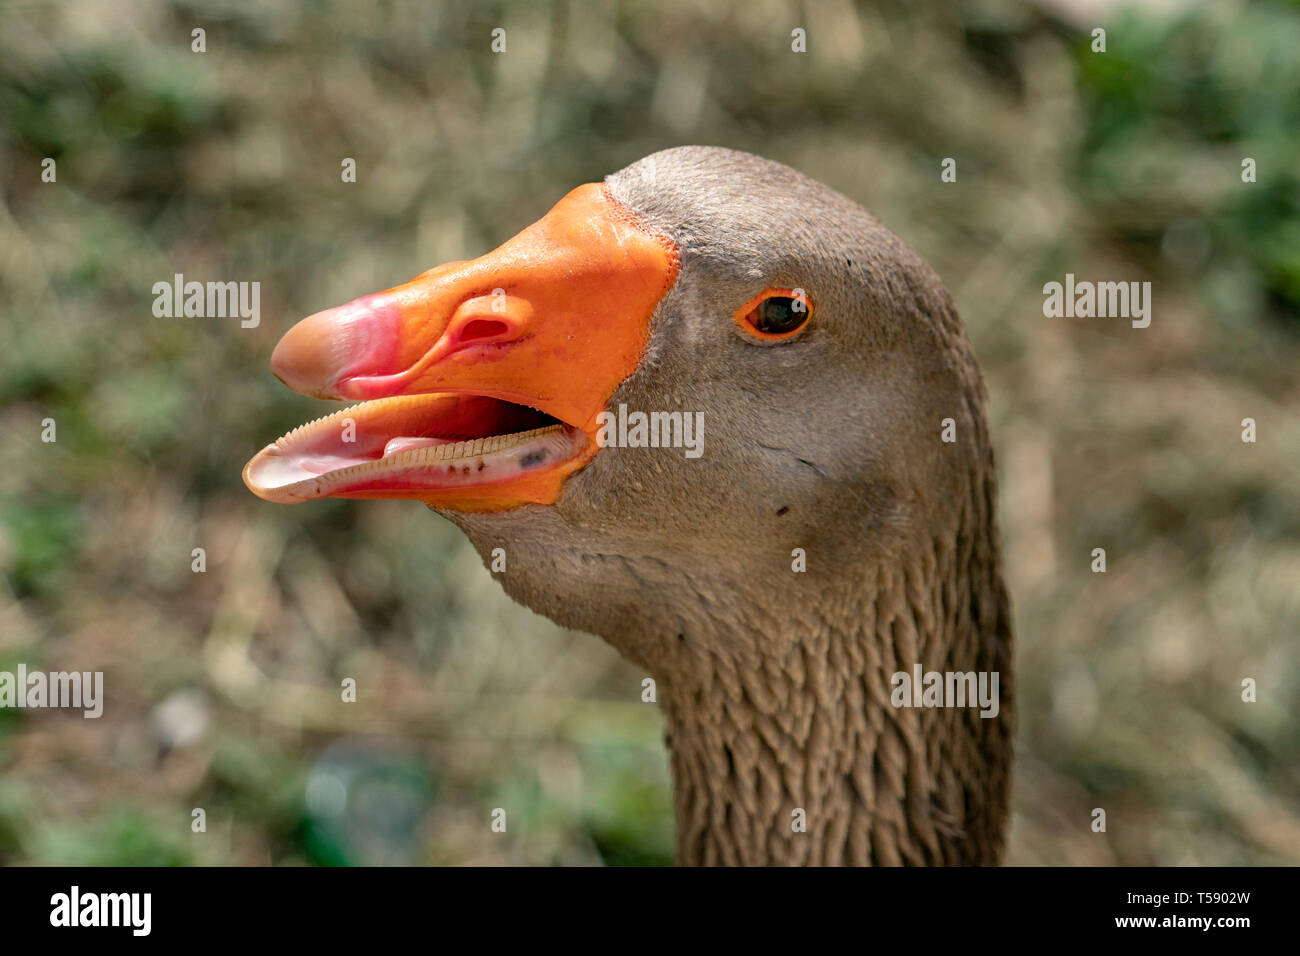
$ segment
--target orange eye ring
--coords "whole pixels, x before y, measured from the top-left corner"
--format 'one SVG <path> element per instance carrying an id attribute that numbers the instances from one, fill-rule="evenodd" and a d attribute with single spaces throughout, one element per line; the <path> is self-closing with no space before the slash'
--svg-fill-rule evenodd
<path id="1" fill-rule="evenodd" d="M 753 298 L 734 313 L 733 317 L 737 325 L 750 336 L 765 341 L 780 341 L 794 337 L 806 328 L 814 310 L 813 303 L 803 289 L 769 288 Z"/>

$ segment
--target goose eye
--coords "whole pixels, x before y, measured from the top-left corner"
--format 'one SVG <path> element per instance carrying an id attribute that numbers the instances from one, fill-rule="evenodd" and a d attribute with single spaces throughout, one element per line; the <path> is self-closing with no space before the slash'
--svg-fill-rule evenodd
<path id="1" fill-rule="evenodd" d="M 737 323 L 744 331 L 757 338 L 767 340 L 776 340 L 792 337 L 806 325 L 812 315 L 813 307 L 806 294 L 801 289 L 769 289 L 747 303 L 735 315 Z"/>

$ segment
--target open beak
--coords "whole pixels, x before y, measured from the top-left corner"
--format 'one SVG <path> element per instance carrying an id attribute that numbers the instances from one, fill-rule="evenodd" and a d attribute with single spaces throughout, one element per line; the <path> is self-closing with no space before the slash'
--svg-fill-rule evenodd
<path id="1" fill-rule="evenodd" d="M 596 454 L 597 417 L 617 387 L 637 368 L 649 339 L 651 314 L 676 279 L 677 253 L 671 242 L 645 229 L 597 183 L 573 190 L 540 220 L 483 258 L 436 267 L 406 284 L 303 319 L 282 338 L 272 357 L 272 370 L 286 385 L 309 395 L 362 402 L 296 429 L 259 452 L 244 468 L 244 481 L 255 494 L 269 501 L 289 503 L 327 497 L 420 499 L 432 507 L 466 511 L 500 510 L 528 503 L 554 504 L 565 480 Z"/>

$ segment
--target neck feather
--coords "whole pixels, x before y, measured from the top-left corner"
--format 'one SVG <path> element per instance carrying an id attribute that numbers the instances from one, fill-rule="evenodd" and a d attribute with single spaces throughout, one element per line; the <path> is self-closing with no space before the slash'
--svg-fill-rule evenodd
<path id="1" fill-rule="evenodd" d="M 964 506 L 956 535 L 918 541 L 888 562 L 855 570 L 837 591 L 808 602 L 745 602 L 710 620 L 728 622 L 728 633 L 683 635 L 675 667 L 664 675 L 661 692 L 674 777 L 679 863 L 689 865 L 879 865 L 994 864 L 1000 860 L 1007 809 L 1013 731 L 1010 614 L 999 574 L 991 478 Z M 998 673 L 999 703 L 997 715 L 981 718 L 978 707 L 897 707 L 891 704 L 892 674 L 912 674 L 918 662 L 924 671 Z M 780 639 L 754 643 L 754 629 L 777 630 Z"/>

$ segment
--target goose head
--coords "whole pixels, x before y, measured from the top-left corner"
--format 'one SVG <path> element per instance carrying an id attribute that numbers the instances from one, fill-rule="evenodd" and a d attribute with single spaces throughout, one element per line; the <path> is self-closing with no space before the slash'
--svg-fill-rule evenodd
<path id="1" fill-rule="evenodd" d="M 724 148 L 685 147 L 659 152 L 565 197 L 541 220 L 484 258 L 436 267 L 407 284 L 304 319 L 284 336 L 271 361 L 277 375 L 298 392 L 361 403 L 302 427 L 262 450 L 244 469 L 249 489 L 270 502 L 332 497 L 419 499 L 461 527 L 511 596 L 557 622 L 603 636 L 657 680 L 672 749 L 681 862 L 993 862 L 1000 852 L 1010 734 L 1008 617 L 998 569 L 992 466 L 980 373 L 950 297 L 928 265 L 855 202 L 783 165 Z M 891 707 L 890 678 L 919 664 L 926 670 L 1001 671 L 1003 702 L 999 718 Z"/>

